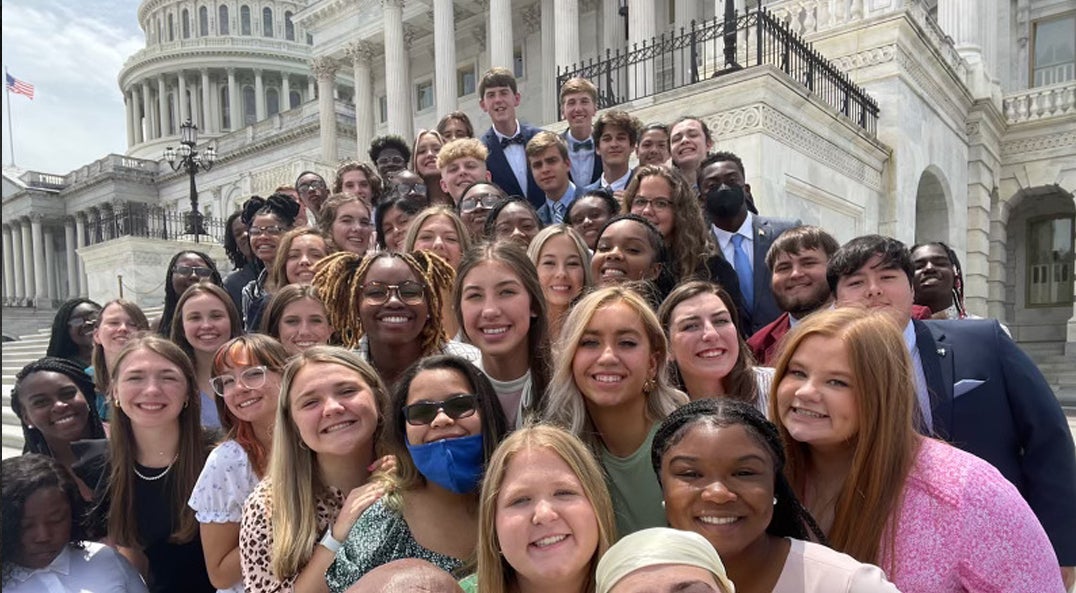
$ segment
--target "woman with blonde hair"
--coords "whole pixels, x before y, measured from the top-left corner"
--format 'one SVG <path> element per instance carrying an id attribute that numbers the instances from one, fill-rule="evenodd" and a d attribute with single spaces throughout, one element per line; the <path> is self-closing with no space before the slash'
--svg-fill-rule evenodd
<path id="1" fill-rule="evenodd" d="M 446 142 L 440 132 L 435 130 L 420 130 L 417 134 L 413 144 L 411 170 L 421 178 L 427 189 L 426 197 L 428 204 L 454 206 L 453 199 L 440 187 L 441 174 L 437 166 L 437 155 Z"/>
<path id="2" fill-rule="evenodd" d="M 571 593 L 593 593 L 595 589 L 594 573 L 598 561 L 616 539 L 614 512 L 601 468 L 585 445 L 569 432 L 551 425 L 537 424 L 518 429 L 502 442 L 489 462 L 480 497 L 477 572 L 460 583 L 465 591 L 488 593 L 534 593 L 548 591 Z M 533 541 L 538 548 L 551 548 L 545 558 L 535 561 L 528 552 Z"/>
<path id="3" fill-rule="evenodd" d="M 377 373 L 356 354 L 340 348 L 319 345 L 302 352 L 285 367 L 274 422 L 274 436 L 267 477 L 258 484 L 244 505 L 239 541 L 240 561 L 245 588 L 248 593 L 304 591 L 326 591 L 325 574 L 336 552 L 357 517 L 384 493 L 380 486 L 369 478 L 381 465 L 376 448 L 384 428 L 387 398 L 385 387 Z"/>
<path id="4" fill-rule="evenodd" d="M 584 296 L 572 309 L 564 323 L 559 349 L 554 358 L 554 373 L 546 394 L 543 418 L 567 429 L 591 446 L 604 468 L 617 516 L 618 531 L 623 535 L 645 528 L 665 525 L 660 487 L 650 467 L 650 451 L 654 433 L 662 419 L 687 400 L 686 395 L 668 384 L 666 368 L 668 350 L 665 334 L 645 298 L 625 285 L 600 288 Z"/>
<path id="5" fill-rule="evenodd" d="M 420 250 L 430 251 L 444 259 L 454 270 L 458 269 L 464 253 L 470 249 L 473 243 L 462 221 L 453 208 L 446 206 L 431 206 L 418 213 L 411 221 L 403 245 L 403 251 L 410 252 Z M 446 297 L 444 307 L 441 311 L 441 318 L 447 336 L 455 338 L 460 330 L 456 317 Z"/>
<path id="6" fill-rule="evenodd" d="M 107 483 L 108 487 L 95 513 L 103 514 L 109 538 L 144 577 L 153 592 L 207 592 L 215 590 L 208 577 L 195 512 L 186 505 L 211 448 L 211 440 L 202 430 L 200 407 L 195 371 L 190 358 L 174 343 L 156 335 L 145 335 L 131 340 L 117 355 L 112 367 L 111 399 L 114 405 L 109 444 L 111 474 Z M 231 306 L 231 301 L 223 289 L 219 289 Z"/>
<path id="7" fill-rule="evenodd" d="M 108 421 L 110 406 L 106 395 L 110 386 L 109 362 L 136 333 L 150 330 L 150 324 L 145 314 L 136 303 L 123 299 L 114 299 L 103 306 L 93 333 L 94 344 L 91 367 L 86 369 L 86 373 L 92 378 L 98 394 L 96 405 L 99 416 L 104 423 Z"/>
<path id="8" fill-rule="evenodd" d="M 990 590 L 983 583 L 1002 583 L 1005 592 L 1063 591 L 1058 562 L 1045 532 L 1017 489 L 987 462 L 938 440 L 918 435 L 913 424 L 916 402 L 912 363 L 901 333 L 889 316 L 852 307 L 814 313 L 786 334 L 778 359 L 769 414 L 778 424 L 788 457 L 786 473 L 794 490 L 825 532 L 832 547 L 863 562 L 877 564 L 902 592 L 952 593 Z"/>
<path id="9" fill-rule="evenodd" d="M 561 327 L 570 306 L 583 292 L 591 287 L 593 283 L 590 267 L 590 252 L 582 238 L 567 224 L 554 224 L 543 229 L 534 237 L 527 249 L 527 254 L 536 267 L 540 284 L 546 301 L 550 340 L 555 341 L 559 338 Z"/>

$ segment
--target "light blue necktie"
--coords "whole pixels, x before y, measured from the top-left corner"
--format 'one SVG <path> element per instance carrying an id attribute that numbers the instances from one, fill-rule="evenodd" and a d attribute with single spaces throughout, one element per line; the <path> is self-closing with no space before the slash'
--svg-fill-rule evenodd
<path id="1" fill-rule="evenodd" d="M 733 263 L 740 285 L 741 293 L 744 298 L 746 307 L 750 313 L 753 309 L 753 299 L 754 295 L 753 282 L 753 274 L 749 258 L 742 246 L 744 236 L 735 233 L 731 238 L 734 248 L 734 259 Z"/>
<path id="2" fill-rule="evenodd" d="M 553 224 L 559 224 L 563 222 L 565 207 L 562 202 L 558 201 L 558 202 L 553 203 Z"/>

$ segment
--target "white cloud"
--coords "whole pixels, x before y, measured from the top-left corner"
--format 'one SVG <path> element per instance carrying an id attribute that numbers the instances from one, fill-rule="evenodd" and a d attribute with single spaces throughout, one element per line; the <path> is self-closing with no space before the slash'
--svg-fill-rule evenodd
<path id="1" fill-rule="evenodd" d="M 53 173 L 63 174 L 111 153 L 123 153 L 126 148 L 126 126 L 123 99 L 116 78 L 125 59 L 144 46 L 144 38 L 136 22 L 137 0 L 76 2 L 72 0 L 30 1 L 4 1 L 2 8 L 4 63 L 12 75 L 36 85 L 34 101 L 15 95 L 11 95 L 15 161 L 19 167 Z M 8 132 L 5 121 L 3 152 L 4 165 L 10 163 Z M 4 97 L 4 110 L 9 107 Z"/>

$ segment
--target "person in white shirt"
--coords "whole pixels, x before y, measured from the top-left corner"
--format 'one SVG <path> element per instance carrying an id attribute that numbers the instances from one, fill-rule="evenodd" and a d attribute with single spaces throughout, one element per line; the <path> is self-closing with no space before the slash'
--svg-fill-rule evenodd
<path id="1" fill-rule="evenodd" d="M 617 199 L 622 199 L 624 191 L 631 180 L 634 171 L 630 166 L 630 158 L 637 145 L 641 123 L 637 118 L 622 110 L 611 110 L 604 113 L 599 117 L 594 130 L 596 149 L 602 160 L 603 172 L 595 182 L 585 187 L 584 192 L 596 189 L 604 189 L 611 192 Z"/>
<path id="2" fill-rule="evenodd" d="M 585 78 L 574 78 L 565 82 L 560 89 L 561 116 L 568 124 L 568 128 L 561 135 L 570 151 L 571 171 L 571 178 L 574 184 L 580 187 L 591 184 L 599 178 L 603 170 L 603 160 L 597 152 L 597 141 L 593 137 L 593 120 L 597 107 L 597 87 Z"/>

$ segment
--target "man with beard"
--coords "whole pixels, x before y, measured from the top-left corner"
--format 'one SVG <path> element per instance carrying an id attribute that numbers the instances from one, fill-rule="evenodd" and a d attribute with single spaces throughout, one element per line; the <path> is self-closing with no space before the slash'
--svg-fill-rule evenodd
<path id="1" fill-rule="evenodd" d="M 742 322 L 752 335 L 779 317 L 782 312 L 775 301 L 771 286 L 771 273 L 765 259 L 770 246 L 784 231 L 802 225 L 801 221 L 766 217 L 753 214 L 748 207 L 750 187 L 745 184 L 744 168 L 740 157 L 728 152 L 717 152 L 705 159 L 699 167 L 699 186 L 704 208 L 712 223 L 712 228 L 720 253 L 735 269 L 748 316 Z"/>
<path id="2" fill-rule="evenodd" d="M 781 340 L 791 327 L 813 312 L 830 306 L 833 298 L 825 275 L 829 259 L 839 248 L 839 243 L 821 228 L 813 226 L 801 226 L 784 231 L 773 243 L 766 254 L 766 264 L 772 271 L 771 288 L 777 304 L 784 313 L 750 337 L 747 342 L 759 364 L 768 367 L 775 358 L 777 348 Z"/>

